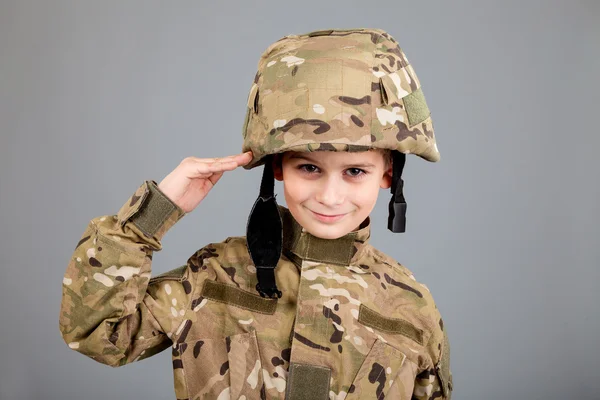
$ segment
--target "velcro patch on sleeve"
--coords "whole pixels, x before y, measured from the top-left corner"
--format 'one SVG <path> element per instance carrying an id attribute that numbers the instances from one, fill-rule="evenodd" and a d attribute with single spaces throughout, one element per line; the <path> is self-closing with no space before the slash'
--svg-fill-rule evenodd
<path id="1" fill-rule="evenodd" d="M 165 222 L 178 207 L 155 186 L 151 184 L 148 185 L 149 191 L 147 196 L 138 212 L 130 219 L 147 237 L 152 237 L 162 226 Z"/>

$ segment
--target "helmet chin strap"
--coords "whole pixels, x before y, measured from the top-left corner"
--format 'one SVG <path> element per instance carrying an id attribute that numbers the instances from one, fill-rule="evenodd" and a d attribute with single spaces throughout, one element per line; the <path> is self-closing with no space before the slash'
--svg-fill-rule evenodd
<path id="1" fill-rule="evenodd" d="M 246 236 L 248 250 L 256 268 L 258 281 L 256 289 L 262 297 L 281 298 L 282 294 L 277 287 L 274 272 L 281 255 L 283 238 L 283 228 L 281 218 L 274 194 L 274 175 L 271 162 L 271 156 L 265 158 L 265 161 L 259 196 L 255 202 L 248 219 Z"/>
<path id="2" fill-rule="evenodd" d="M 389 206 L 388 229 L 395 233 L 401 233 L 405 232 L 406 218 L 406 213 L 407 205 L 403 193 L 403 181 L 401 177 L 405 163 L 406 155 L 398 151 L 392 151 L 393 162 L 392 167 L 393 168 L 391 189 L 392 197 L 389 202 Z"/>

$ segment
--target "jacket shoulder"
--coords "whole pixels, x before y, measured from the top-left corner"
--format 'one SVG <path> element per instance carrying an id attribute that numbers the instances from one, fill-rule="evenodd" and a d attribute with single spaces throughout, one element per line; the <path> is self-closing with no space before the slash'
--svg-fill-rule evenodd
<path id="1" fill-rule="evenodd" d="M 189 258 L 188 263 L 196 273 L 196 269 L 201 270 L 205 270 L 208 268 L 202 268 L 203 266 L 207 267 L 208 260 L 214 259 L 213 261 L 225 266 L 230 265 L 234 265 L 241 262 L 247 262 L 250 258 L 247 248 L 245 236 L 230 236 L 220 242 L 214 242 L 206 245 L 198 250 Z"/>
<path id="2" fill-rule="evenodd" d="M 412 271 L 392 257 L 380 250 L 370 245 L 369 248 L 371 253 L 377 261 L 381 262 L 381 263 L 385 264 L 397 272 L 406 276 L 410 279 L 416 282 Z"/>
<path id="3" fill-rule="evenodd" d="M 225 268 L 230 264 L 234 264 L 238 261 L 245 261 L 250 258 L 247 252 L 246 239 L 244 236 L 231 236 L 220 242 L 213 242 L 209 243 L 195 251 L 188 259 L 186 264 L 154 276 L 150 279 L 150 283 L 158 283 L 164 281 L 180 281 L 191 280 L 193 275 L 220 266 Z M 210 269 L 208 265 L 210 259 L 214 259 Z"/>
<path id="4" fill-rule="evenodd" d="M 202 286 L 207 279 L 233 285 L 242 288 L 246 287 L 251 288 L 251 281 L 256 279 L 255 276 L 256 271 L 247 249 L 246 236 L 231 236 L 222 241 L 210 243 L 196 251 L 187 261 L 189 280 L 195 280 L 198 286 Z"/>
<path id="5" fill-rule="evenodd" d="M 444 346 L 448 347 L 446 328 L 440 312 L 432 294 L 427 285 L 417 280 L 411 270 L 392 257 L 370 245 L 371 253 L 375 262 L 386 266 L 381 280 L 389 286 L 394 286 L 412 295 L 404 298 L 411 298 L 414 309 L 421 316 L 420 320 L 424 322 L 424 327 L 427 331 L 428 341 L 427 346 L 427 350 L 433 364 L 438 364 L 444 353 Z M 449 347 L 446 352 L 449 353 Z"/>

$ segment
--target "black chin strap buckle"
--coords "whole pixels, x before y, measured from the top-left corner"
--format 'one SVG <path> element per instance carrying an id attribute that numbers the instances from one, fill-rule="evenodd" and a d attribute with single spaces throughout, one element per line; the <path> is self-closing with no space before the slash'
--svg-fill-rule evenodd
<path id="1" fill-rule="evenodd" d="M 405 232 L 406 224 L 406 215 L 407 205 L 404 199 L 402 192 L 402 180 L 400 180 L 397 190 L 397 192 L 402 199 L 400 201 L 396 201 L 396 194 L 390 199 L 389 206 L 388 229 L 395 233 L 401 233 Z"/>
<path id="2" fill-rule="evenodd" d="M 392 151 L 393 159 L 393 170 L 391 190 L 392 194 L 392 198 L 390 199 L 389 206 L 388 229 L 395 233 L 401 233 L 405 232 L 406 224 L 406 213 L 407 205 L 403 193 L 403 186 L 404 182 L 401 178 L 405 162 L 405 154 L 397 151 Z"/>
<path id="3" fill-rule="evenodd" d="M 266 267 L 256 266 L 258 282 L 256 286 L 257 291 L 261 297 L 276 298 L 282 298 L 282 292 L 277 288 L 275 280 L 274 269 L 273 267 Z"/>

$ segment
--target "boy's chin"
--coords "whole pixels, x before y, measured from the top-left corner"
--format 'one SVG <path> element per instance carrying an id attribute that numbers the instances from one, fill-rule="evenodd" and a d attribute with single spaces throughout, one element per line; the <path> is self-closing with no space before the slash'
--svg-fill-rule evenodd
<path id="1" fill-rule="evenodd" d="M 330 223 L 322 222 L 316 219 L 309 209 L 299 207 L 298 209 L 294 208 L 288 208 L 296 220 L 307 232 L 316 237 L 323 239 L 328 239 L 332 240 L 342 237 L 356 229 L 359 223 L 355 223 L 356 217 L 353 212 L 348 214 L 340 220 L 334 223 Z"/>

